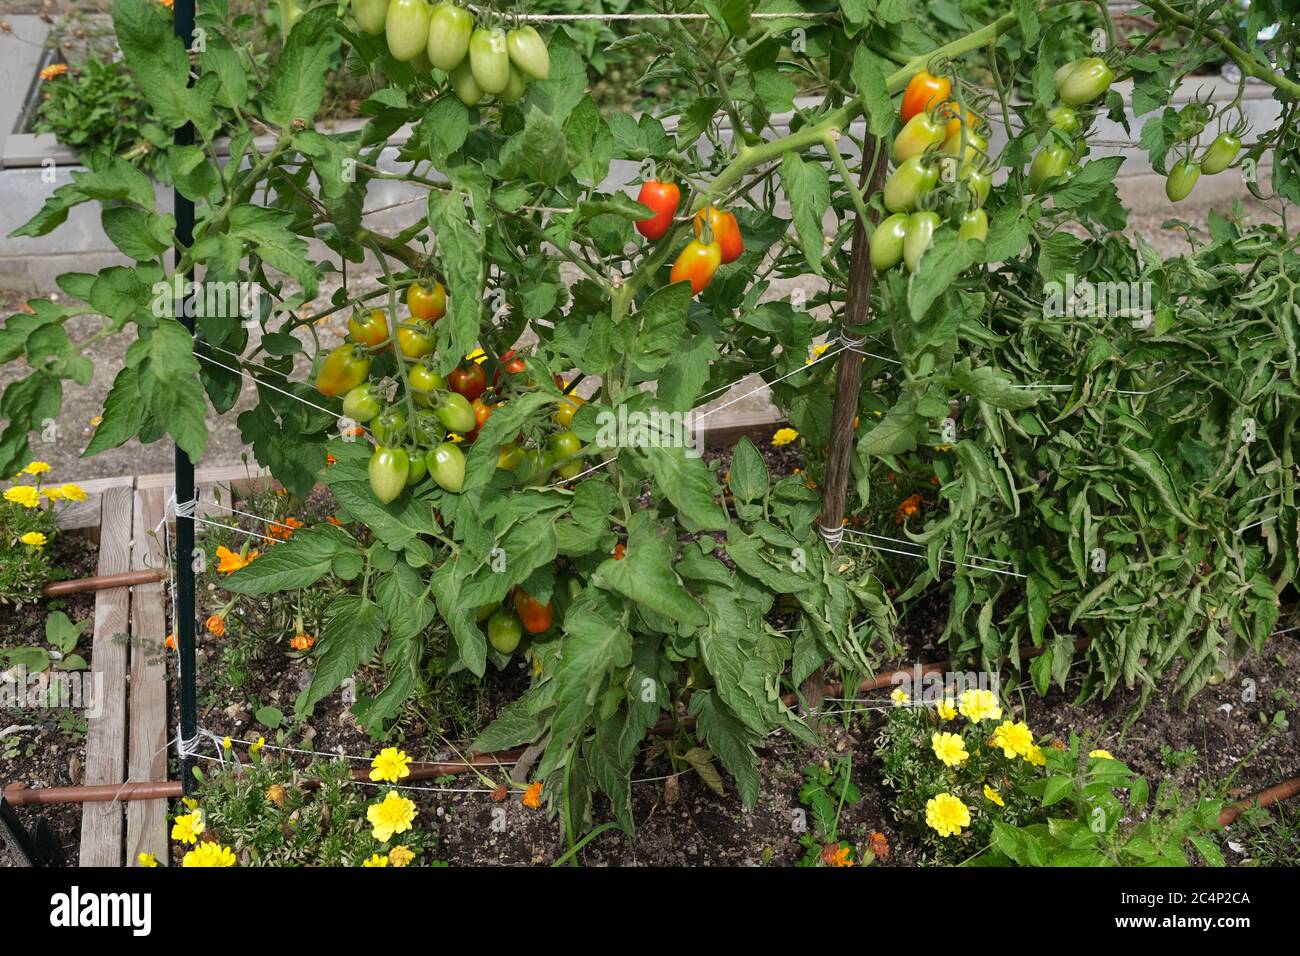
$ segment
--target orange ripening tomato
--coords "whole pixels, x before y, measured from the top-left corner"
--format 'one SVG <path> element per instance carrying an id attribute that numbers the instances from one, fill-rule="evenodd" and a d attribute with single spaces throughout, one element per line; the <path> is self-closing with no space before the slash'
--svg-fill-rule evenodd
<path id="1" fill-rule="evenodd" d="M 551 601 L 544 604 L 537 601 L 521 588 L 516 588 L 514 596 L 515 609 L 525 630 L 532 634 L 541 634 L 551 627 L 553 619 L 553 607 Z"/>
<path id="2" fill-rule="evenodd" d="M 349 319 L 348 324 L 349 335 L 354 342 L 369 347 L 375 347 L 388 340 L 389 336 L 389 330 L 385 314 L 382 310 L 376 308 L 365 312 L 358 311 Z"/>
<path id="3" fill-rule="evenodd" d="M 441 283 L 435 281 L 431 287 L 426 289 L 417 282 L 408 287 L 406 299 L 407 305 L 412 317 L 418 321 L 434 323 L 446 313 L 446 291 Z"/>
<path id="4" fill-rule="evenodd" d="M 706 244 L 698 240 L 691 240 L 673 265 L 670 277 L 670 283 L 690 281 L 693 296 L 697 295 L 709 284 L 720 265 L 722 260 L 721 245 L 716 241 Z"/>
<path id="5" fill-rule="evenodd" d="M 644 237 L 653 241 L 659 239 L 670 229 L 680 201 L 680 189 L 675 183 L 648 180 L 643 183 L 637 197 L 637 202 L 651 209 L 655 214 L 650 218 L 637 221 L 634 226 Z"/>
<path id="6" fill-rule="evenodd" d="M 697 213 L 694 222 L 694 231 L 697 239 L 702 236 L 706 213 L 713 238 L 719 244 L 721 251 L 721 262 L 727 264 L 736 261 L 744 253 L 744 244 L 739 225 L 734 214 L 729 211 L 724 212 L 712 206 Z"/>
<path id="7" fill-rule="evenodd" d="M 330 397 L 341 397 L 365 381 L 369 373 L 371 362 L 368 356 L 358 352 L 351 343 L 347 343 L 332 350 L 322 363 L 315 383 L 319 392 Z"/>
<path id="8" fill-rule="evenodd" d="M 954 101 L 950 101 L 944 104 L 943 115 L 948 117 L 945 129 L 945 139 L 950 138 L 955 135 L 959 134 L 963 122 L 958 104 Z M 979 124 L 980 118 L 973 111 L 966 111 L 965 123 L 970 130 L 975 130 Z"/>
<path id="9" fill-rule="evenodd" d="M 933 109 L 943 103 L 951 91 L 951 83 L 946 77 L 937 77 L 923 69 L 910 80 L 905 90 L 900 111 L 900 120 L 905 124 L 914 116 L 922 112 Z"/>

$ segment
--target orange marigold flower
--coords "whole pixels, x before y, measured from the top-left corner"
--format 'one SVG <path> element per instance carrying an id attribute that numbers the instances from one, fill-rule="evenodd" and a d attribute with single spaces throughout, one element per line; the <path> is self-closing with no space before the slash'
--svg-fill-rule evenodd
<path id="1" fill-rule="evenodd" d="M 923 500 L 920 494 L 913 494 L 899 504 L 896 510 L 896 524 L 903 524 L 906 519 L 915 516 L 919 511 Z"/>
<path id="2" fill-rule="evenodd" d="M 162 6 L 168 9 L 174 9 L 174 0 L 159 0 Z"/>
<path id="3" fill-rule="evenodd" d="M 56 63 L 45 67 L 41 70 L 39 75 L 41 80 L 46 81 L 54 79 L 60 76 L 65 75 L 68 71 L 68 65 L 65 63 Z"/>
<path id="4" fill-rule="evenodd" d="M 342 527 L 342 522 L 338 518 L 333 515 L 327 515 L 325 520 L 330 524 L 337 527 Z"/>
<path id="5" fill-rule="evenodd" d="M 298 633 L 290 640 L 290 645 L 294 650 L 303 651 L 310 649 L 315 644 L 315 637 L 304 633 Z"/>
<path id="6" fill-rule="evenodd" d="M 232 551 L 223 546 L 218 546 L 216 553 L 218 560 L 218 572 L 230 574 L 241 569 L 251 563 L 258 556 L 259 552 L 253 551 L 245 555 Z"/>
<path id="7" fill-rule="evenodd" d="M 208 617 L 205 623 L 207 630 L 216 637 L 220 637 L 225 634 L 226 628 L 224 619 L 221 615 L 213 614 Z"/>
<path id="8" fill-rule="evenodd" d="M 178 645 L 176 636 L 174 634 L 168 634 L 164 640 L 164 646 L 168 649 L 173 651 L 177 650 Z"/>
<path id="9" fill-rule="evenodd" d="M 541 781 L 533 781 L 522 796 L 522 805 L 531 809 L 536 809 L 540 807 L 541 795 L 543 785 Z"/>
<path id="10" fill-rule="evenodd" d="M 850 849 L 836 844 L 828 844 L 822 848 L 821 860 L 824 865 L 834 867 L 850 867 L 855 865 L 850 856 Z"/>
<path id="11" fill-rule="evenodd" d="M 869 847 L 874 856 L 882 860 L 887 859 L 890 852 L 890 847 L 886 837 L 881 831 L 872 831 L 869 837 Z"/>
<path id="12" fill-rule="evenodd" d="M 332 465 L 337 463 L 337 458 L 330 453 L 327 453 L 327 465 Z"/>
<path id="13" fill-rule="evenodd" d="M 290 516 L 285 518 L 283 522 L 279 522 L 271 524 L 268 529 L 268 534 L 272 537 L 278 540 L 286 540 L 291 537 L 295 530 L 303 527 L 303 523 L 294 517 Z"/>

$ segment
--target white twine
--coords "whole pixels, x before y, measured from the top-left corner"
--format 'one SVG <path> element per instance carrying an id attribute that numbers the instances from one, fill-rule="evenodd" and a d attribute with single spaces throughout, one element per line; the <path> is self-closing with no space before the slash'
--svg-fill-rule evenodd
<path id="1" fill-rule="evenodd" d="M 290 398 L 321 412 L 340 422 L 346 421 L 370 434 L 369 429 L 347 417 L 340 415 L 329 409 L 308 400 L 292 392 L 280 388 L 252 375 L 241 368 L 233 368 L 220 362 L 194 349 L 192 354 L 198 358 L 220 368 L 224 369 L 252 382 L 260 387 L 264 387 Z"/>
<path id="2" fill-rule="evenodd" d="M 700 13 L 611 13 L 558 14 L 522 14 L 512 15 L 512 19 L 524 22 L 539 22 L 630 21 L 697 21 L 714 19 L 710 14 Z M 750 14 L 750 19 L 761 20 L 798 19 L 805 20 L 838 18 L 840 13 L 832 11 L 814 12 L 798 11 L 789 13 L 757 12 Z M 475 5 L 467 5 L 468 9 L 481 16 L 485 11 Z"/>
<path id="3" fill-rule="evenodd" d="M 1019 572 L 972 563 L 968 561 L 959 562 L 939 556 L 938 561 L 945 564 L 964 567 L 1022 579 L 1029 577 Z M 860 541 L 848 540 L 847 544 L 867 549 L 892 553 L 924 560 L 928 559 L 928 555 L 923 552 L 910 551 L 887 548 L 868 541 Z M 975 560 L 985 560 L 974 556 L 968 556 Z M 897 543 L 914 544 L 911 542 L 899 542 Z M 850 535 L 858 532 L 849 531 Z"/>

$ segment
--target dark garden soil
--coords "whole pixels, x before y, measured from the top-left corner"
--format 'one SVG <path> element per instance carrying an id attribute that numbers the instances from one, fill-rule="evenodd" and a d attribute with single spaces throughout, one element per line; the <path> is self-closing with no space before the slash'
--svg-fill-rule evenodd
<path id="1" fill-rule="evenodd" d="M 86 722 L 80 711 L 27 708 L 18 710 L 0 709 L 0 789 L 14 782 L 33 787 L 56 787 L 82 784 Z M 95 596 L 91 592 L 26 605 L 0 608 L 0 647 L 45 646 L 45 619 L 51 611 L 62 610 L 74 622 L 89 622 L 77 650 L 93 668 L 91 649 Z M 39 816 L 44 815 L 69 860 L 76 861 L 81 817 L 81 805 L 68 804 L 43 807 L 18 807 L 15 812 L 30 830 Z M 91 539 L 77 534 L 60 534 L 54 541 L 53 565 L 68 579 L 95 575 L 98 547 Z M 0 852 L 0 866 L 15 865 L 8 855 Z"/>

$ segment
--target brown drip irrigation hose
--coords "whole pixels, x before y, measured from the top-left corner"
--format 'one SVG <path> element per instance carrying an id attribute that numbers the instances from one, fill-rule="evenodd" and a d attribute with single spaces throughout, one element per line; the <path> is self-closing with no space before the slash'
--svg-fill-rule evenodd
<path id="1" fill-rule="evenodd" d="M 160 571 L 152 570 L 140 570 L 69 580 L 51 582 L 44 585 L 41 592 L 43 597 L 57 597 L 71 594 L 161 582 L 163 577 Z"/>
<path id="2" fill-rule="evenodd" d="M 1300 777 L 1294 777 L 1263 790 L 1251 797 L 1224 807 L 1219 817 L 1219 826 L 1228 827 L 1240 816 L 1243 811 L 1251 807 L 1264 808 L 1300 793 Z"/>
<path id="3" fill-rule="evenodd" d="M 28 789 L 21 785 L 12 785 L 4 791 L 5 800 L 11 805 L 57 804 L 179 798 L 182 794 L 182 784 L 178 781 L 151 782 Z M 468 772 L 473 767 L 493 768 L 500 764 L 513 763 L 523 752 L 523 747 L 491 754 L 475 754 L 467 761 L 410 764 L 410 773 L 403 781 L 419 781 Z M 369 782 L 369 769 L 357 767 L 352 773 L 354 780 Z M 321 781 L 313 779 L 298 781 L 298 786 L 310 790 L 318 788 Z"/>

